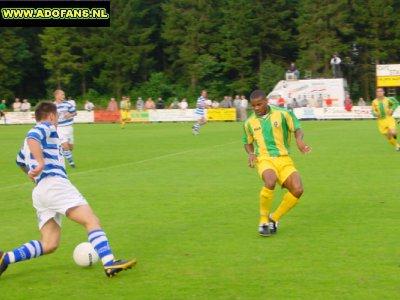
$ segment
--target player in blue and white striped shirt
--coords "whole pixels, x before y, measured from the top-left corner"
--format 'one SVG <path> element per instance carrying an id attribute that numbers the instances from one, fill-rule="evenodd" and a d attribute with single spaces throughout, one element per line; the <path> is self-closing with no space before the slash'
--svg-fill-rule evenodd
<path id="1" fill-rule="evenodd" d="M 76 115 L 76 108 L 71 101 L 66 100 L 64 91 L 60 90 L 54 91 L 55 103 L 57 107 L 58 117 L 58 125 L 57 130 L 59 137 L 61 141 L 62 149 L 63 154 L 66 159 L 71 167 L 75 167 L 75 164 L 72 155 L 73 146 L 74 142 L 73 131 L 73 126 L 74 118 Z"/>
<path id="2" fill-rule="evenodd" d="M 65 168 L 64 159 L 61 153 L 61 147 L 56 128 L 57 120 L 57 108 L 55 104 L 50 102 L 41 102 L 35 110 L 35 118 L 38 123 L 28 132 L 23 145 L 17 156 L 17 163 L 30 178 L 37 184 L 32 193 L 33 205 L 36 211 L 41 238 L 40 240 L 32 240 L 9 252 L 0 252 L 0 276 L 10 264 L 30 259 L 54 252 L 58 248 L 61 232 L 61 219 L 63 215 L 85 227 L 88 233 L 88 239 L 98 254 L 103 264 L 106 275 L 110 277 L 123 270 L 131 268 L 137 262 L 133 260 L 115 260 L 114 256 L 105 233 L 101 227 L 98 219 L 84 198 L 68 179 Z"/>
<path id="3" fill-rule="evenodd" d="M 205 116 L 205 112 L 207 96 L 207 92 L 208 91 L 204 90 L 201 92 L 201 96 L 197 99 L 195 114 L 197 121 L 192 127 L 192 131 L 194 135 L 196 135 L 200 134 L 200 127 L 205 124 L 206 124 L 207 121 Z"/>

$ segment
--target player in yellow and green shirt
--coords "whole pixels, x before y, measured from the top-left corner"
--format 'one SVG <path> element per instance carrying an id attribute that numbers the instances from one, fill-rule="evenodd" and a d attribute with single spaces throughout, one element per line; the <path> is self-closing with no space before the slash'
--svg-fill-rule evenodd
<path id="1" fill-rule="evenodd" d="M 312 150 L 303 140 L 303 132 L 300 127 L 300 123 L 293 113 L 283 108 L 272 106 L 268 104 L 268 100 L 265 93 L 261 90 L 256 90 L 251 94 L 250 99 L 254 114 L 247 119 L 244 125 L 244 133 L 243 140 L 248 157 L 248 163 L 250 167 L 257 167 L 258 172 L 264 183 L 264 187 L 260 190 L 260 211 L 259 234 L 262 236 L 269 236 L 277 232 L 277 226 L 280 218 L 296 205 L 303 192 L 303 188 L 300 176 L 296 169 L 292 160 L 289 155 L 289 148 L 292 135 L 294 134 L 298 149 L 303 153 L 307 153 Z M 279 206 L 274 212 L 270 214 L 276 183 L 277 183 L 288 190 Z"/>
<path id="2" fill-rule="evenodd" d="M 121 112 L 120 110 L 121 118 L 121 128 L 124 128 L 127 121 L 128 123 L 131 119 L 130 113 L 131 105 L 130 98 L 128 97 L 123 96 L 121 102 L 120 101 L 120 106 Z"/>
<path id="3" fill-rule="evenodd" d="M 378 124 L 378 128 L 381 134 L 385 135 L 391 145 L 395 146 L 397 151 L 400 151 L 400 145 L 397 141 L 396 122 L 393 116 L 394 111 L 396 110 L 399 105 L 398 101 L 392 97 L 385 97 L 385 92 L 383 88 L 377 88 L 376 93 L 377 98 L 373 100 L 372 105 L 372 113 L 377 119 Z"/>

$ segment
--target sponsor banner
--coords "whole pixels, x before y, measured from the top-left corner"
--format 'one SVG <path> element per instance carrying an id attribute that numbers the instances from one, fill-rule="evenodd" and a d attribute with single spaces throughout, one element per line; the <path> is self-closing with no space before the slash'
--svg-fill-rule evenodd
<path id="1" fill-rule="evenodd" d="M 18 124 L 35 124 L 36 120 L 35 122 L 34 112 L 30 112 L 5 112 L 6 118 L 6 123 L 7 125 Z M 93 123 L 94 121 L 94 114 L 93 112 L 83 111 L 77 111 L 77 115 L 74 119 L 74 123 Z M 3 117 L 0 121 L 0 125 L 4 125 L 4 120 Z"/>
<path id="2" fill-rule="evenodd" d="M 302 108 L 297 108 L 293 109 L 294 114 L 295 114 L 298 119 L 316 119 L 316 114 L 315 116 L 314 108 L 304 107 Z"/>
<path id="3" fill-rule="evenodd" d="M 105 110 L 97 110 L 95 111 L 94 112 L 94 122 L 113 122 L 111 123 L 119 122 L 120 120 L 120 111 L 112 112 Z"/>
<path id="4" fill-rule="evenodd" d="M 74 118 L 74 123 L 94 123 L 94 112 L 92 111 L 77 111 L 77 115 Z"/>
<path id="5" fill-rule="evenodd" d="M 148 111 L 149 115 L 149 121 L 154 122 L 166 122 L 173 121 L 171 122 L 188 121 L 194 121 L 197 119 L 195 115 L 195 110 L 193 109 L 163 109 L 161 110 L 150 110 Z"/>
<path id="6" fill-rule="evenodd" d="M 295 108 L 294 112 L 297 118 L 302 119 L 332 120 L 337 119 L 374 119 L 371 110 L 371 106 L 353 106 L 351 111 L 347 111 L 344 107 L 337 107 L 315 108 L 311 108 L 307 107 L 301 108 Z M 394 118 L 400 118 L 400 109 L 397 109 L 394 113 Z"/>
<path id="7" fill-rule="evenodd" d="M 377 86 L 380 87 L 396 87 L 400 86 L 400 64 L 386 64 L 384 65 L 378 65 L 376 66 L 376 70 Z"/>
<path id="8" fill-rule="evenodd" d="M 34 112 L 5 112 L 6 124 L 34 124 L 35 122 Z M 4 116 L 0 121 L 0 125 L 4 125 Z"/>
<path id="9" fill-rule="evenodd" d="M 212 121 L 236 121 L 236 109 L 234 108 L 218 108 L 216 109 L 209 109 L 205 110 L 207 111 L 206 116 L 207 114 L 207 120 Z"/>
<path id="10" fill-rule="evenodd" d="M 142 111 L 132 110 L 131 113 L 131 122 L 149 122 L 149 112 L 147 111 Z"/>
<path id="11" fill-rule="evenodd" d="M 400 76 L 383 76 L 381 77 L 377 77 L 377 86 L 380 87 L 399 87 L 400 85 Z"/>

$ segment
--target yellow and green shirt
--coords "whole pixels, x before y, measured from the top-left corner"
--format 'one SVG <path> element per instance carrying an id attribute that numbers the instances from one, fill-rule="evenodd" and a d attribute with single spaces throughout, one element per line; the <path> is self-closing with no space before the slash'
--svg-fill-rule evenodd
<path id="1" fill-rule="evenodd" d="M 293 113 L 283 108 L 279 108 L 271 105 L 269 113 L 262 117 L 258 117 L 254 114 L 249 117 L 244 124 L 244 131 L 243 140 L 244 144 L 254 144 L 255 153 L 257 157 L 275 157 L 288 155 L 290 146 L 291 134 L 300 128 L 300 123 Z"/>
<path id="2" fill-rule="evenodd" d="M 395 98 L 391 97 L 385 97 L 385 98 L 381 100 L 375 99 L 373 100 L 372 105 L 372 114 L 379 119 L 382 119 L 388 116 L 388 111 L 390 110 L 395 111 L 396 109 L 399 105 L 399 103 Z"/>

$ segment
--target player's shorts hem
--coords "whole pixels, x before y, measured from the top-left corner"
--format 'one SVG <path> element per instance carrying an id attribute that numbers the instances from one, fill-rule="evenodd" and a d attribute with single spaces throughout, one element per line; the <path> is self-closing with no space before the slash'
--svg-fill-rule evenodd
<path id="1" fill-rule="evenodd" d="M 267 170 L 273 170 L 277 177 L 277 182 L 282 186 L 285 181 L 295 172 L 297 171 L 292 160 L 289 156 L 282 156 L 278 157 L 261 158 L 257 163 L 258 174 L 262 180 L 262 174 Z"/>

